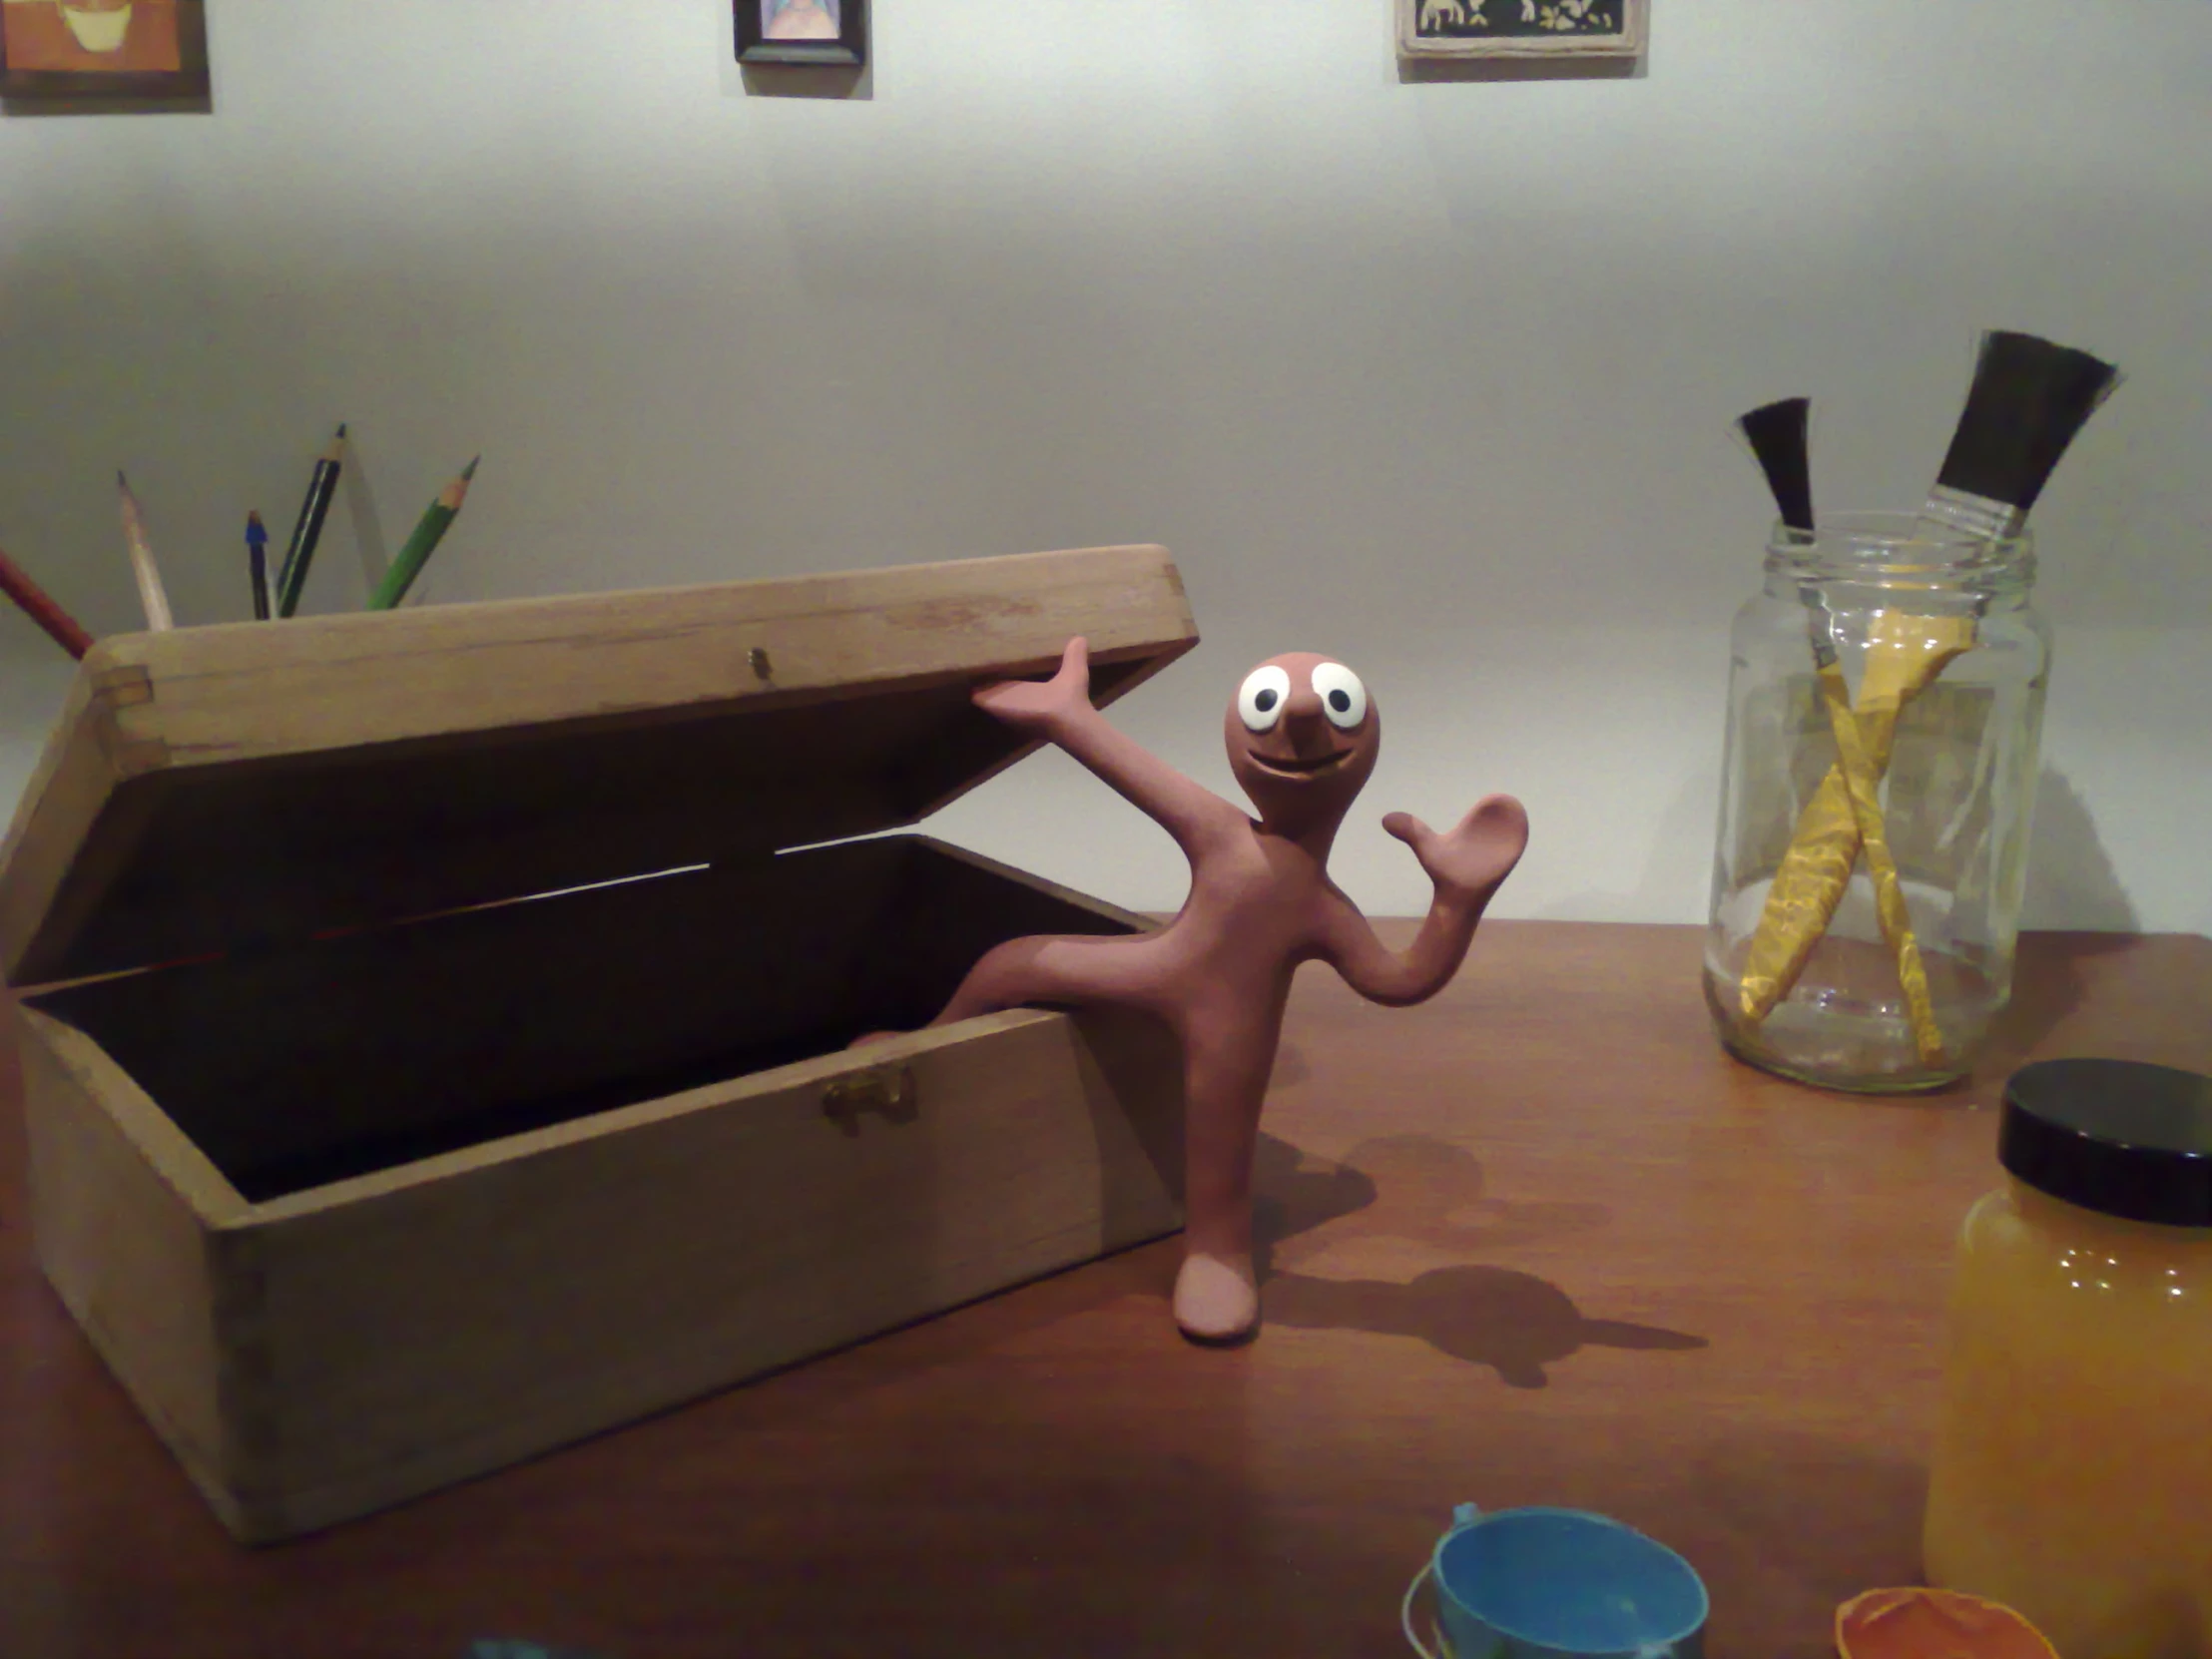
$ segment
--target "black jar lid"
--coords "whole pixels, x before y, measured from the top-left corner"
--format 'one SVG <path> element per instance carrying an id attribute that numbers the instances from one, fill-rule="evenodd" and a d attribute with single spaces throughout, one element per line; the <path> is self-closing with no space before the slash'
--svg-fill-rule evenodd
<path id="1" fill-rule="evenodd" d="M 2115 1059 L 2073 1058 L 2036 1062 L 2012 1074 L 2004 1091 L 1998 1142 L 1998 1161 L 2014 1176 L 2052 1197 L 2114 1217 L 2175 1226 L 2212 1228 L 2212 1077 L 2160 1065 Z"/>

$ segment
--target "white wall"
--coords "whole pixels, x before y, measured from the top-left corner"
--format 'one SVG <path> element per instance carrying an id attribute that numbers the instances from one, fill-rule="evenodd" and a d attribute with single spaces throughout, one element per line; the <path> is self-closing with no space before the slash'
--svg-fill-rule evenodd
<path id="1" fill-rule="evenodd" d="M 1144 539 L 1176 550 L 1208 643 L 1119 716 L 1164 753 L 1225 791 L 1218 712 L 1245 666 L 1281 648 L 1329 649 L 1363 670 L 1388 715 L 1386 752 L 1338 873 L 1373 910 L 1417 910 L 1426 885 L 1372 819 L 1401 805 L 1442 820 L 1493 788 L 1528 801 L 1536 837 L 1499 913 L 1694 920 L 1705 903 L 1729 613 L 1754 581 L 1765 503 L 1726 423 L 1770 395 L 1816 395 L 1816 488 L 1825 505 L 1912 505 L 1937 462 L 1981 326 L 2022 326 L 2094 348 L 2132 371 L 2044 498 L 2045 602 L 2059 629 L 2031 921 L 2212 930 L 2212 7 L 2195 0 L 1929 5 L 1922 0 L 1657 0 L 1648 72 L 1632 80 L 1401 83 L 1384 0 L 878 0 L 874 67 L 856 100 L 760 96 L 731 65 L 727 0 L 224 0 L 210 8 L 215 114 L 0 121 L 0 541 L 99 632 L 135 625 L 111 495 L 120 462 L 144 499 L 183 622 L 245 615 L 240 526 L 251 505 L 282 536 L 329 424 L 350 420 L 355 448 L 306 608 L 349 608 L 435 488 L 473 451 L 486 456 L 474 496 L 425 585 L 428 602 L 645 585 Z M 1182 873 L 1170 843 L 1056 757 L 1044 757 L 947 815 L 947 833 L 1130 903 L 1172 905 Z M 67 679 L 58 652 L 13 614 L 0 616 L 0 795 L 18 792 Z"/>

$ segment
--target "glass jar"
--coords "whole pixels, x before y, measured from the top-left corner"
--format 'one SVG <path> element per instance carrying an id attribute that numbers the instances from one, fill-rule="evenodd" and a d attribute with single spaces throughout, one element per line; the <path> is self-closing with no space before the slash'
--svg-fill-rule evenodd
<path id="1" fill-rule="evenodd" d="M 1767 550 L 1764 585 L 1734 619 L 1720 819 L 1704 970 L 1706 996 L 1724 1045 L 1743 1060 L 1795 1079 L 1852 1091 L 1903 1092 L 1937 1087 L 1962 1075 L 2009 993 L 2050 651 L 2049 631 L 2029 602 L 2034 564 L 2029 538 L 1975 539 L 1905 514 L 1836 516 L 1813 534 L 1779 527 Z"/>
<path id="2" fill-rule="evenodd" d="M 2003 1602 L 2032 1620 L 2065 1659 L 2201 1659 L 2212 1650 L 2212 1077 L 2132 1062 L 2084 1059 L 2043 1062 L 2017 1072 L 2005 1091 L 1997 1154 L 2012 1180 L 1969 1212 L 1958 1243 L 1941 1401 L 1925 1526 L 1924 1557 L 1929 1582 Z"/>

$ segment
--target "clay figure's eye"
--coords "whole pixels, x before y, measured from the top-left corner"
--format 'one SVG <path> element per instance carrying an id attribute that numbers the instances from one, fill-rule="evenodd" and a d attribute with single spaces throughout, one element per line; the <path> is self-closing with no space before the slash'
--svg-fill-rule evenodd
<path id="1" fill-rule="evenodd" d="M 1280 666 L 1266 665 L 1251 672 L 1243 683 L 1238 696 L 1238 712 L 1245 726 L 1254 733 L 1263 733 L 1273 730 L 1279 722 L 1290 691 L 1290 679 L 1287 671 Z"/>
<path id="2" fill-rule="evenodd" d="M 1350 731 L 1359 727 L 1366 717 L 1368 709 L 1368 695 L 1359 677 L 1343 665 L 1330 662 L 1317 665 L 1311 675 L 1312 685 L 1322 701 L 1326 717 L 1337 729 Z"/>

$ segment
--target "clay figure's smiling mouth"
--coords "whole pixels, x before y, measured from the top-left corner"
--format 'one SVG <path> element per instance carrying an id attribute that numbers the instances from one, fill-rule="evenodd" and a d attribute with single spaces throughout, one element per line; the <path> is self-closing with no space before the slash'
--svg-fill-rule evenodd
<path id="1" fill-rule="evenodd" d="M 1308 779 L 1337 769 L 1355 753 L 1351 748 L 1316 758 L 1291 758 L 1279 760 L 1268 758 L 1254 751 L 1247 752 L 1254 765 L 1266 772 L 1281 777 L 1297 779 Z"/>

